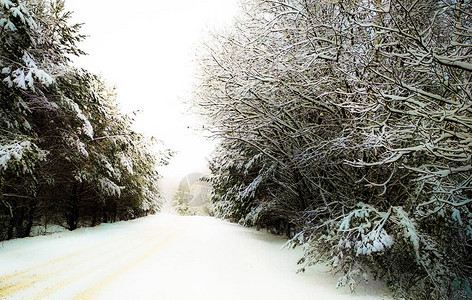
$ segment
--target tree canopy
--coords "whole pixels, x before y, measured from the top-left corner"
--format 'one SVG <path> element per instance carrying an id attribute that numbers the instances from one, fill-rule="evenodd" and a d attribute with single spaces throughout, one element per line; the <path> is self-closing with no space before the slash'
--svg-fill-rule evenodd
<path id="1" fill-rule="evenodd" d="M 21 0 L 1 0 L 0 5 L 0 165 L 0 239 L 29 236 L 32 226 L 51 223 L 63 225 L 72 230 L 83 225 L 93 225 L 103 222 L 133 218 L 157 211 L 160 206 L 157 182 L 159 177 L 156 167 L 167 163 L 170 153 L 166 151 L 156 151 L 155 142 L 132 129 L 133 116 L 120 113 L 114 89 L 107 86 L 101 78 L 84 70 L 72 67 L 71 57 L 84 54 L 77 46 L 85 37 L 80 33 L 80 24 L 69 25 L 71 13 L 66 11 L 62 0 L 25 1 Z"/>
<path id="2" fill-rule="evenodd" d="M 201 57 L 200 84 L 196 91 L 195 102 L 220 144 L 212 164 L 213 199 L 221 216 L 249 225 L 270 228 L 294 236 L 291 243 L 304 245 L 306 253 L 300 262 L 307 265 L 326 260 L 334 271 L 341 274 L 339 284 L 355 287 L 357 281 L 365 279 L 369 270 L 386 281 L 399 295 L 424 299 L 471 297 L 472 259 L 472 27 L 472 3 L 468 1 L 359 0 L 316 1 L 300 0 L 251 1 L 242 2 L 242 13 L 230 32 L 213 35 Z"/>

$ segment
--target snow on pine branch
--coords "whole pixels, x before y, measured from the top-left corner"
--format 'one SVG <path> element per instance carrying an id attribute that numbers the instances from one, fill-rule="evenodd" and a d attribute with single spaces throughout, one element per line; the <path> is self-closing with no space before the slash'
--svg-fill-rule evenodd
<path id="1" fill-rule="evenodd" d="M 238 198 L 240 199 L 253 198 L 260 184 L 266 180 L 271 173 L 275 167 L 273 164 L 272 166 L 265 170 L 264 169 L 260 171 L 259 175 L 246 187 L 242 191 L 238 193 Z"/>
<path id="2" fill-rule="evenodd" d="M 339 233 L 344 234 L 340 239 L 338 245 L 339 249 L 354 249 L 356 256 L 361 255 L 369 255 L 375 252 L 381 252 L 392 246 L 394 242 L 393 238 L 389 235 L 383 227 L 386 221 L 390 216 L 390 212 L 386 213 L 377 211 L 374 207 L 363 203 L 359 203 L 359 208 L 352 211 L 341 220 L 338 230 Z M 355 224 L 355 228 L 351 226 Z"/>
<path id="3" fill-rule="evenodd" d="M 70 109 L 76 114 L 77 118 L 81 120 L 83 122 L 83 126 L 82 130 L 84 134 L 91 138 L 93 138 L 94 134 L 94 131 L 92 126 L 90 122 L 87 118 L 83 113 L 78 104 L 71 99 L 67 98 L 68 97 L 63 97 L 62 101 L 64 105 Z"/>
<path id="4" fill-rule="evenodd" d="M 9 9 L 13 6 L 13 2 L 12 4 L 11 0 L 0 0 L 0 2 L 4 8 Z"/>
<path id="5" fill-rule="evenodd" d="M 128 156 L 123 153 L 120 153 L 119 156 L 120 162 L 123 167 L 127 170 L 129 174 L 133 175 L 134 173 L 134 167 L 133 160 Z"/>
<path id="6" fill-rule="evenodd" d="M 99 153 L 98 158 L 102 166 L 106 171 L 108 175 L 109 176 L 117 179 L 120 180 L 122 175 L 119 169 L 114 167 L 112 163 L 110 163 L 108 159 L 105 155 Z"/>
<path id="7" fill-rule="evenodd" d="M 146 211 L 152 210 L 152 209 L 156 207 L 157 203 L 157 199 L 159 198 L 159 195 L 152 191 L 148 188 L 146 187 L 142 187 L 141 189 L 143 200 L 140 206 L 140 208 Z"/>
<path id="8" fill-rule="evenodd" d="M 20 2 L 17 4 L 9 0 L 0 0 L 0 4 L 3 11 L 5 11 L 4 16 L 8 16 L 10 15 L 21 20 L 21 22 L 29 27 L 29 28 L 33 29 L 37 27 L 37 25 L 26 6 Z M 5 18 L 0 19 L 0 27 L 3 27 L 3 23 L 7 23 L 4 28 L 12 31 L 16 31 L 17 29 L 9 19 Z"/>
<path id="9" fill-rule="evenodd" d="M 80 140 L 78 136 L 75 135 L 73 136 L 68 133 L 64 132 L 63 134 L 62 132 L 64 142 L 69 146 L 76 150 L 84 157 L 89 157 L 89 154 L 87 149 L 87 145 Z"/>
<path id="10" fill-rule="evenodd" d="M 24 65 L 11 71 L 13 67 L 2 67 L 2 74 L 9 75 L 2 80 L 7 84 L 7 86 L 11 88 L 15 86 L 21 89 L 25 90 L 29 89 L 35 91 L 35 78 L 42 84 L 46 86 L 50 86 L 55 82 L 54 78 L 43 70 L 37 67 L 36 63 L 33 59 L 28 52 L 24 51 L 23 60 Z"/>
<path id="11" fill-rule="evenodd" d="M 42 160 L 46 157 L 46 151 L 38 151 L 35 145 L 28 141 L 19 141 L 12 144 L 8 144 L 4 145 L 0 144 L 0 170 L 5 170 L 9 167 L 10 163 L 15 162 L 19 163 L 22 162 L 27 154 L 33 152 L 37 152 L 39 155 L 39 159 Z M 29 170 L 26 164 L 21 164 L 23 173 L 25 173 Z"/>
<path id="12" fill-rule="evenodd" d="M 108 178 L 103 178 L 99 179 L 99 185 L 102 190 L 103 193 L 108 196 L 114 196 L 121 197 L 121 194 L 122 190 L 126 187 L 122 186 L 119 186 Z"/>

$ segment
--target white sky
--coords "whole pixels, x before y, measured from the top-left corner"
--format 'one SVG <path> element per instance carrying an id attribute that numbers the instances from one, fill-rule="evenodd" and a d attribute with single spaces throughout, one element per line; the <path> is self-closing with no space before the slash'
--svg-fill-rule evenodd
<path id="1" fill-rule="evenodd" d="M 81 32 L 89 36 L 80 48 L 89 54 L 77 60 L 77 65 L 97 74 L 101 74 L 108 84 L 117 86 L 118 99 L 124 112 L 141 110 L 137 118 L 136 128 L 147 135 L 160 139 L 170 148 L 179 152 L 168 167 L 162 170 L 165 177 L 164 184 L 177 180 L 192 172 L 205 170 L 206 160 L 213 148 L 212 144 L 194 132 L 196 116 L 185 115 L 187 108 L 182 102 L 189 99 L 194 80 L 193 76 L 195 68 L 195 49 L 201 40 L 210 29 L 223 27 L 230 24 L 237 11 L 236 0 L 190 0 L 168 1 L 144 0 L 125 1 L 121 0 L 66 0 L 67 9 L 74 12 L 73 21 L 77 23 L 85 23 Z"/>

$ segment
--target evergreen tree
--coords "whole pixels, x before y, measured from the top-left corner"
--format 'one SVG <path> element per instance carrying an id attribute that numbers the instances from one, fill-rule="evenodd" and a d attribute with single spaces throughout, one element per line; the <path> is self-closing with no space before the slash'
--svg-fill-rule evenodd
<path id="1" fill-rule="evenodd" d="M 0 64 L 2 76 L 0 86 L 1 103 L 0 116 L 0 239 L 28 236 L 33 225 L 54 222 L 65 226 L 72 230 L 82 225 L 133 218 L 155 212 L 160 208 L 157 186 L 158 174 L 155 167 L 167 163 L 169 151 L 153 153 L 155 143 L 132 129 L 133 118 L 124 115 L 119 111 L 114 90 L 109 88 L 100 78 L 86 71 L 76 69 L 70 65 L 70 56 L 83 54 L 76 44 L 85 37 L 79 33 L 80 25 L 69 25 L 70 12 L 64 11 L 64 1 L 21 1 L 5 0 L 0 2 Z"/>

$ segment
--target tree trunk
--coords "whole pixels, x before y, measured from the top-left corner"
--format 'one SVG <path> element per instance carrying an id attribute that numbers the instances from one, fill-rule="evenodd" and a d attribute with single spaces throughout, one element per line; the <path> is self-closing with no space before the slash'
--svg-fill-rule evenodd
<path id="1" fill-rule="evenodd" d="M 23 237 L 27 237 L 30 235 L 32 226 L 33 226 L 34 217 L 36 209 L 37 203 L 38 203 L 37 198 L 33 198 L 29 205 L 28 212 L 28 218 L 27 222 L 23 231 Z"/>
<path id="2" fill-rule="evenodd" d="M 68 229 L 72 231 L 73 230 L 77 229 L 78 221 L 79 217 L 78 206 L 78 187 L 77 183 L 72 183 L 71 193 L 70 195 L 68 208 L 69 210 L 67 214 L 67 221 Z"/>
<path id="3" fill-rule="evenodd" d="M 7 235 L 7 240 L 13 239 L 15 230 L 15 215 L 14 215 L 10 217 L 9 225 Z"/>

